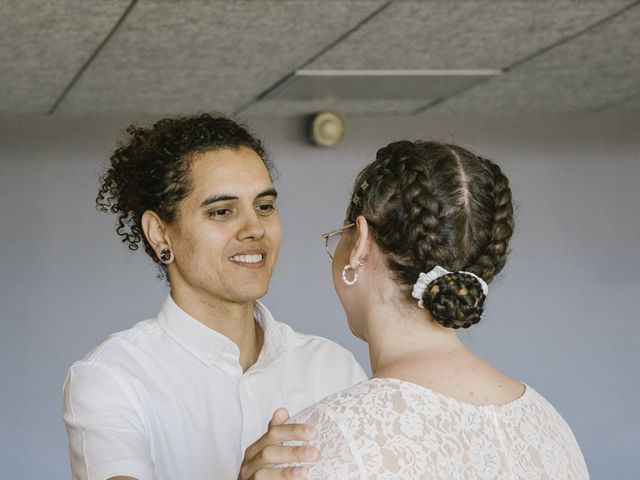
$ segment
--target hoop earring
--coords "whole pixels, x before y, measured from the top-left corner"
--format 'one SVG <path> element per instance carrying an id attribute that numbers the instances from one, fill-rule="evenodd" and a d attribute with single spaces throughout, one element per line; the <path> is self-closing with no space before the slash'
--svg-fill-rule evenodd
<path id="1" fill-rule="evenodd" d="M 159 256 L 160 261 L 166 265 L 167 264 L 171 263 L 173 260 L 173 254 L 171 250 L 166 248 L 160 251 Z"/>
<path id="2" fill-rule="evenodd" d="M 358 279 L 357 270 L 349 265 L 351 264 L 348 264 L 344 266 L 342 273 L 342 278 L 344 283 L 349 286 L 354 285 L 357 281 Z M 347 272 L 349 269 L 353 270 L 353 277 L 351 280 L 347 278 Z"/>

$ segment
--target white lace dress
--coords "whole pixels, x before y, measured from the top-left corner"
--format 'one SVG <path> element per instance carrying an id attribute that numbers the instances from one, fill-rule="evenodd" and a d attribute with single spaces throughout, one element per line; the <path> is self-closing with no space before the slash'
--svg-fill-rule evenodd
<path id="1" fill-rule="evenodd" d="M 317 441 L 311 442 L 321 449 L 321 460 L 310 469 L 308 479 L 408 479 L 436 480 L 471 479 L 511 480 L 515 479 L 560 480 L 589 478 L 584 459 L 570 428 L 553 407 L 529 386 L 521 398 L 500 406 L 478 406 L 453 399 L 416 384 L 389 378 L 375 378 L 363 382 L 345 391 L 332 395 L 290 419 L 290 423 L 314 424 L 318 431 Z"/>

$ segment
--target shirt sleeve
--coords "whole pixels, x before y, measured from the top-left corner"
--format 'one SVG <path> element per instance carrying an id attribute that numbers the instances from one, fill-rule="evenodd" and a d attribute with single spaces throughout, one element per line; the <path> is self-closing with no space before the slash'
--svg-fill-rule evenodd
<path id="1" fill-rule="evenodd" d="M 347 383 L 349 384 L 347 388 L 368 379 L 368 376 L 355 358 L 351 352 L 348 352 L 348 359 L 351 365 L 347 379 Z"/>
<path id="2" fill-rule="evenodd" d="M 107 368 L 91 363 L 83 363 L 72 366 L 65 382 L 63 393 L 63 415 L 68 435 L 70 460 L 73 480 L 104 480 L 117 475 L 131 476 L 139 480 L 155 480 L 154 466 L 151 457 L 150 441 L 141 408 L 133 389 L 125 380 Z"/>
<path id="3" fill-rule="evenodd" d="M 367 379 L 366 374 L 351 352 L 339 345 L 329 341 L 325 341 L 323 348 L 313 352 L 314 356 L 314 364 L 316 368 L 314 372 L 315 380 L 314 396 L 313 400 L 317 402 L 330 395 L 340 391 L 345 390 Z"/>
<path id="4" fill-rule="evenodd" d="M 287 423 L 302 423 L 315 426 L 317 433 L 316 439 L 309 444 L 315 446 L 320 450 L 320 458 L 309 470 L 307 480 L 357 480 L 364 480 L 368 478 L 356 445 L 352 438 L 334 417 L 328 409 L 320 409 L 312 407 L 291 418 Z"/>

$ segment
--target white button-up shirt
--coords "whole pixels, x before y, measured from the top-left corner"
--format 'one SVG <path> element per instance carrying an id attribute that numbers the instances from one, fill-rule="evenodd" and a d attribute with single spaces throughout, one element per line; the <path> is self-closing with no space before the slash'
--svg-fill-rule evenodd
<path id="1" fill-rule="evenodd" d="M 287 325 L 277 322 L 260 302 L 256 302 L 254 317 L 264 332 L 263 346 L 257 362 L 243 373 L 239 363 L 239 349 L 235 343 L 187 314 L 168 296 L 157 318 L 140 322 L 130 329 L 113 335 L 71 368 L 64 385 L 64 418 L 67 428 L 73 479 L 103 480 L 112 476 L 125 475 L 142 480 L 197 480 L 236 479 L 245 449 L 265 432 L 274 410 L 283 406 L 293 414 L 329 395 L 363 380 L 367 377 L 350 352 L 329 340 L 295 332 Z"/>

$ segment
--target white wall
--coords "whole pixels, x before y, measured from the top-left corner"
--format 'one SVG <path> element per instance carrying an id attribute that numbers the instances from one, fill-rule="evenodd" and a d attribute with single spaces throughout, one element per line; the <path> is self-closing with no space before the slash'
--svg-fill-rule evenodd
<path id="1" fill-rule="evenodd" d="M 337 149 L 323 150 L 306 145 L 299 119 L 256 118 L 247 120 L 265 140 L 281 172 L 277 183 L 284 233 L 281 260 L 266 301 L 278 319 L 304 331 L 330 337 L 353 351 L 364 366 L 369 364 L 365 345 L 350 335 L 331 285 L 329 262 L 319 234 L 341 224 L 349 188 L 357 171 L 374 157 L 376 149 L 394 139 L 431 137 L 459 143 L 496 160 L 510 177 L 518 209 L 516 234 L 509 263 L 492 287 L 483 321 L 464 336 L 470 346 L 509 374 L 528 383 L 548 398 L 573 427 L 594 479 L 634 479 L 638 477 L 636 462 L 640 423 L 637 411 L 640 326 L 640 157 L 640 113 L 553 118 L 350 117 L 348 140 Z M 61 418 L 61 388 L 68 367 L 109 334 L 156 313 L 166 289 L 155 277 L 156 269 L 142 252 L 130 253 L 115 236 L 112 218 L 93 209 L 98 177 L 129 119 L 20 118 L 0 119 L 0 452 L 3 479 L 69 479 L 64 428 Z"/>

